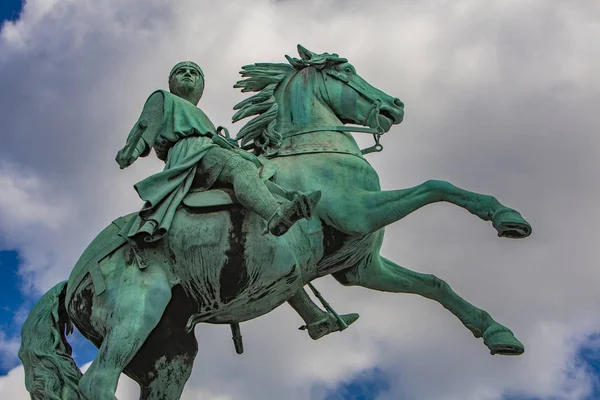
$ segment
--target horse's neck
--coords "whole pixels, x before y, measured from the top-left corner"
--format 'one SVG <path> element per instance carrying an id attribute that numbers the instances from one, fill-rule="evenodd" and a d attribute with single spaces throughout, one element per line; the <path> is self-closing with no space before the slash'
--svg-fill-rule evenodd
<path id="1" fill-rule="evenodd" d="M 351 170 L 354 178 L 369 177 L 364 179 L 348 179 L 346 187 L 350 194 L 358 190 L 378 190 L 378 184 L 373 187 L 355 187 L 365 181 L 378 182 L 377 174 L 361 155 L 359 148 L 351 133 L 335 131 L 333 127 L 338 127 L 344 125 L 327 104 L 322 100 L 315 79 L 294 78 L 282 85 L 276 94 L 276 100 L 279 107 L 275 130 L 281 134 L 283 139 L 276 156 L 271 159 L 277 168 L 276 181 L 286 188 L 303 191 L 316 190 L 326 190 L 331 184 L 332 176 L 346 176 Z M 318 129 L 309 133 L 297 134 L 312 129 Z M 331 127 L 331 130 L 321 131 L 324 127 Z"/>
<path id="2" fill-rule="evenodd" d="M 320 130 L 326 128 L 343 126 L 344 124 L 326 104 L 320 100 L 315 88 L 291 88 L 293 89 L 282 94 L 279 102 L 280 106 L 275 130 L 282 135 L 282 148 L 300 148 L 308 146 L 325 149 L 329 147 L 352 152 L 360 152 L 358 145 L 350 133 L 344 133 L 333 130 Z"/>

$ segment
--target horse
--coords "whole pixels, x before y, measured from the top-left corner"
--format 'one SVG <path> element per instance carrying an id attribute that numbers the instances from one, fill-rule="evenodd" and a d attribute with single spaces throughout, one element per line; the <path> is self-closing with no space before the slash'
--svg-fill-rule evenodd
<path id="1" fill-rule="evenodd" d="M 500 237 L 523 238 L 531 235 L 531 227 L 518 212 L 489 195 L 470 192 L 444 181 L 430 180 L 412 188 L 382 191 L 377 174 L 362 154 L 380 150 L 379 136 L 404 119 L 404 103 L 367 83 L 347 60 L 331 53 L 316 54 L 298 45 L 299 58 L 287 57 L 288 63 L 258 63 L 242 67 L 242 79 L 234 87 L 256 93 L 235 106 L 234 122 L 253 116 L 236 135 L 242 147 L 277 172 L 272 179 L 280 188 L 296 191 L 322 190 L 322 197 L 313 218 L 299 221 L 281 238 L 265 234 L 266 220 L 234 203 L 195 208 L 192 201 L 184 201 L 176 213 L 169 233 L 156 245 L 140 250 L 118 237 L 119 230 L 133 214 L 116 219 L 95 238 L 82 255 L 69 278 L 48 291 L 32 309 L 23 327 L 19 356 L 25 367 L 26 388 L 34 399 L 114 399 L 120 373 L 125 373 L 141 386 L 140 400 L 179 399 L 192 369 L 197 350 L 193 328 L 199 323 L 236 324 L 264 315 L 295 296 L 311 281 L 330 274 L 344 286 L 356 285 L 379 291 L 417 294 L 436 301 L 456 316 L 475 337 L 481 338 L 492 354 L 519 355 L 525 349 L 509 329 L 495 321 L 487 312 L 468 303 L 437 276 L 413 272 L 380 255 L 385 227 L 428 204 L 441 201 L 451 202 L 486 221 L 490 221 Z M 74 326 L 100 350 L 83 376 L 72 358 L 67 336 Z M 350 132 L 373 133 L 377 145 L 362 152 Z"/>

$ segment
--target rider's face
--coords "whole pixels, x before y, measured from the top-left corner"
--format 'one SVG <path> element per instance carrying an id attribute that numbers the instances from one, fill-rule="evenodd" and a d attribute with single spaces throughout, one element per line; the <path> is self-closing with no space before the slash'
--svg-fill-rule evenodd
<path id="1" fill-rule="evenodd" d="M 203 78 L 197 70 L 190 66 L 182 66 L 176 70 L 171 79 L 172 92 L 180 97 L 187 98 L 193 93 L 202 93 L 204 84 Z"/>
<path id="2" fill-rule="evenodd" d="M 179 85 L 183 87 L 188 86 L 195 87 L 196 83 L 200 78 L 200 75 L 196 69 L 191 67 L 180 67 L 175 73 L 175 77 Z"/>

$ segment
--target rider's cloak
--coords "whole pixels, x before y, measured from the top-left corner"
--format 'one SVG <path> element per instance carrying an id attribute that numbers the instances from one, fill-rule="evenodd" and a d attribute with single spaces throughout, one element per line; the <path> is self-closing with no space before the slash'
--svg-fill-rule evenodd
<path id="1" fill-rule="evenodd" d="M 210 188 L 219 176 L 226 161 L 204 165 L 199 171 L 199 164 L 208 151 L 217 146 L 211 138 L 216 134 L 216 129 L 204 112 L 189 101 L 163 90 L 158 90 L 151 95 L 146 102 L 140 118 L 129 135 L 128 143 L 136 138 L 140 128 L 144 130 L 140 140 L 144 140 L 145 150 L 143 156 L 149 154 L 150 148 L 154 148 L 158 157 L 165 162 L 165 169 L 133 185 L 144 203 L 142 210 L 122 228 L 120 235 L 130 239 L 139 234 L 147 241 L 154 241 L 159 239 L 168 231 L 176 210 L 192 186 L 201 190 Z"/>

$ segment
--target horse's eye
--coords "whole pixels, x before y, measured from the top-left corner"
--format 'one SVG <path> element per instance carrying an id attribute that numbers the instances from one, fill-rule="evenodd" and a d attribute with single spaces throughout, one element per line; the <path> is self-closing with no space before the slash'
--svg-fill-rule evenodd
<path id="1" fill-rule="evenodd" d="M 348 67 L 346 67 L 345 69 L 344 67 L 344 72 L 348 74 L 352 74 L 353 72 L 352 68 Z"/>

